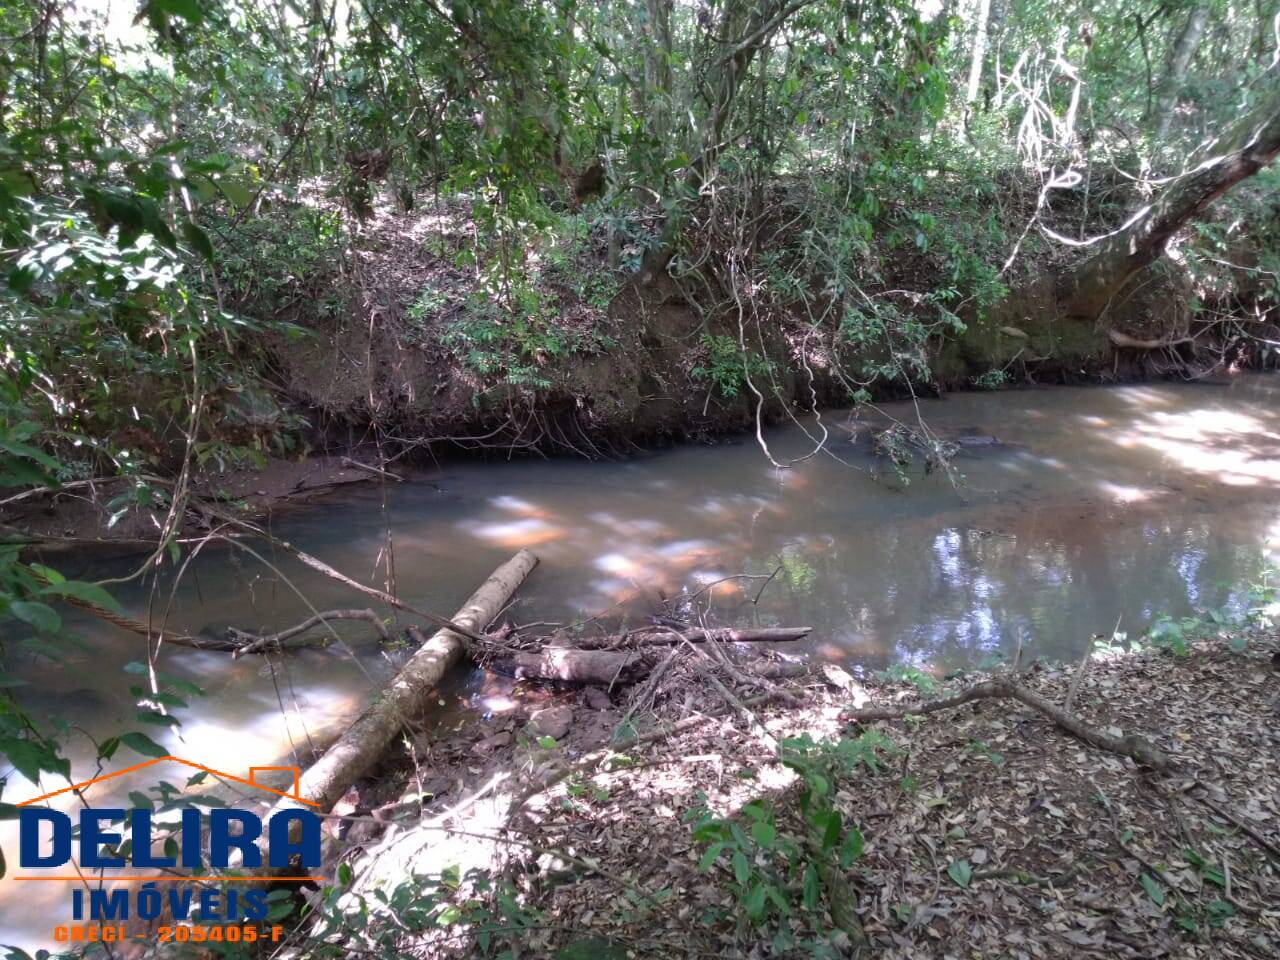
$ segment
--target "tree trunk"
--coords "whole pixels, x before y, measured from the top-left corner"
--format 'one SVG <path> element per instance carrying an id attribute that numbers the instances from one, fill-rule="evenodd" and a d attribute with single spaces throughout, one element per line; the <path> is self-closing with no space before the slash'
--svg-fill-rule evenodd
<path id="1" fill-rule="evenodd" d="M 461 658 L 464 648 L 464 638 L 451 630 L 440 629 L 417 651 L 371 705 L 300 779 L 298 795 L 315 803 L 324 811 L 329 811 L 355 780 L 371 768 L 408 718 L 419 711 L 424 697 Z M 537 563 L 536 555 L 523 549 L 493 572 L 452 619 L 473 631 L 482 631 L 497 616 Z M 276 809 L 297 805 L 292 800 L 281 800 Z"/>
<path id="2" fill-rule="evenodd" d="M 1209 4 L 1202 0 L 1191 11 L 1174 47 L 1165 76 L 1160 87 L 1157 106 L 1157 139 L 1162 141 L 1167 137 L 1187 70 L 1199 46 L 1208 17 Z"/>
<path id="3" fill-rule="evenodd" d="M 1093 322 L 1100 316 L 1129 278 L 1161 256 L 1169 239 L 1186 224 L 1201 214 L 1215 198 L 1268 165 L 1280 152 L 1280 91 L 1274 91 L 1269 99 L 1245 119 L 1233 133 L 1224 137 L 1222 150 L 1168 186 L 1151 204 L 1138 211 L 1123 228 L 1106 240 L 1098 252 L 1058 285 L 1057 298 L 1065 317 Z"/>
<path id="4" fill-rule="evenodd" d="M 971 62 L 965 103 L 973 103 L 977 98 L 980 87 L 986 49 L 988 25 L 991 0 L 980 0 L 974 35 Z"/>
<path id="5" fill-rule="evenodd" d="M 672 46 L 671 18 L 672 0 L 646 0 L 646 41 L 644 53 L 646 98 L 644 106 L 649 133 L 655 144 L 663 143 L 669 131 L 672 102 L 672 72 L 671 68 Z"/>
<path id="6" fill-rule="evenodd" d="M 728 124 L 733 114 L 742 83 L 755 57 L 786 24 L 791 17 L 816 0 L 765 0 L 757 4 L 749 0 L 729 0 L 715 25 L 704 60 L 695 67 L 702 78 L 700 88 L 706 113 L 696 124 L 687 124 L 684 138 L 692 158 L 682 184 L 683 200 L 687 201 L 699 193 L 716 165 Z M 669 262 L 689 213 L 689 203 L 679 203 L 665 220 L 657 242 L 646 254 L 641 271 L 647 282 Z"/>

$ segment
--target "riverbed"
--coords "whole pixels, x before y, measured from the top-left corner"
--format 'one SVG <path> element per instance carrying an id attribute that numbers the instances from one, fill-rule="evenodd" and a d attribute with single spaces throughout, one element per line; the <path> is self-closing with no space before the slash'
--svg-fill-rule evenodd
<path id="1" fill-rule="evenodd" d="M 763 433 L 768 452 L 752 437 L 714 446 L 677 448 L 618 462 L 525 459 L 451 463 L 414 473 L 408 483 L 369 486 L 273 519 L 272 531 L 356 578 L 387 587 L 416 604 L 447 615 L 515 548 L 530 547 L 542 561 L 505 615 L 512 622 L 637 623 L 686 596 L 715 623 L 812 626 L 811 642 L 787 651 L 870 669 L 907 664 L 939 676 L 1023 649 L 1023 657 L 1077 658 L 1095 635 L 1140 634 L 1156 617 L 1212 609 L 1238 610 L 1280 540 L 1280 377 L 1239 375 L 1225 382 L 973 393 L 855 412 L 833 411 Z M 170 647 L 161 651 L 158 668 L 203 686 L 176 731 L 145 730 L 174 753 L 243 777 L 249 765 L 308 762 L 312 748 L 339 732 L 396 669 L 406 651 L 381 649 L 361 622 L 336 625 L 347 643 L 270 660 Z M 342 586 L 260 547 L 261 559 L 209 545 L 177 583 L 130 584 L 116 592 L 134 617 L 168 611 L 168 628 L 186 631 L 283 628 L 320 609 L 366 605 Z M 147 660 L 143 639 L 69 612 L 65 620 L 84 642 L 64 663 L 18 662 L 19 698 L 36 714 L 74 727 L 68 752 L 77 780 L 94 774 L 90 740 L 136 727 L 126 665 Z M 962 443 L 951 468 L 926 471 L 919 461 L 899 471 L 873 452 L 870 433 L 894 419 L 913 426 L 921 419 L 937 436 Z M 66 891 L 0 880 L 0 941 L 40 945 L 48 911 L 62 911 Z M 477 712 L 506 710 L 521 693 L 511 683 L 470 669 L 454 676 L 435 704 L 435 722 L 455 726 Z M 39 791 L 14 774 L 3 792 L 10 803 Z M 129 560 L 80 571 L 90 577 L 127 573 Z M 14 873 L 17 836 L 6 828 L 0 838 Z M 123 750 L 111 764 L 137 762 Z"/>

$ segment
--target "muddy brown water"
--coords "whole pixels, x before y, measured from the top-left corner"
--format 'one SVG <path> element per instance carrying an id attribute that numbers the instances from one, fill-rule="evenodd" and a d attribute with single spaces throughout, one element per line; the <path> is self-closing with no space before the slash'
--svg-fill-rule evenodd
<path id="1" fill-rule="evenodd" d="M 937 435 L 965 440 L 954 477 L 912 466 L 905 486 L 871 451 L 866 428 L 884 417 L 833 412 L 765 433 L 771 456 L 781 462 L 808 455 L 821 428 L 830 431 L 827 449 L 780 471 L 751 438 L 719 446 L 679 448 L 624 462 L 531 461 L 452 464 L 385 491 L 374 486 L 283 516 L 274 531 L 353 576 L 377 581 L 389 527 L 397 593 L 442 614 L 452 612 L 494 567 L 519 547 L 531 547 L 542 560 L 507 616 L 514 621 L 641 620 L 684 592 L 722 622 L 813 626 L 812 643 L 789 651 L 876 669 L 900 662 L 943 673 L 1008 653 L 1019 641 L 1029 655 L 1075 659 L 1093 634 L 1143 630 L 1156 616 L 1243 603 L 1243 586 L 1258 576 L 1280 540 L 1280 377 L 1240 375 L 1225 383 L 1052 389 L 963 394 L 919 403 L 919 412 Z M 205 687 L 175 733 L 146 730 L 174 753 L 241 776 L 249 765 L 291 761 L 338 733 L 393 672 L 404 653 L 380 651 L 359 624 L 339 624 L 350 648 L 298 652 L 280 663 L 174 648 L 164 651 L 159 668 Z M 189 632 L 231 624 L 247 629 L 285 627 L 317 609 L 363 604 L 340 586 L 283 557 L 268 557 L 274 569 L 242 555 L 208 550 L 174 589 L 169 625 Z M 85 646 L 61 664 L 18 662 L 19 696 L 35 714 L 100 737 L 134 726 L 125 664 L 146 659 L 138 637 L 69 615 Z M 11 866 L 0 886 L 0 941 L 44 945 L 53 917 L 66 913 L 67 891 L 52 884 L 15 885 L 16 834 L 6 822 L 0 840 Z M 473 671 L 457 674 L 435 704 L 437 723 L 455 726 L 475 712 L 509 710 L 518 693 L 506 682 Z M 156 594 L 132 587 L 117 592 L 135 616 L 168 604 L 168 585 Z M 69 752 L 77 779 L 93 774 L 88 739 L 72 731 Z M 3 791 L 10 802 L 38 792 L 14 773 Z M 893 403 L 883 413 L 913 424 L 915 406 Z M 97 803 L 133 784 L 113 780 L 91 798 Z M 114 566 L 83 571 L 92 577 L 114 574 Z"/>

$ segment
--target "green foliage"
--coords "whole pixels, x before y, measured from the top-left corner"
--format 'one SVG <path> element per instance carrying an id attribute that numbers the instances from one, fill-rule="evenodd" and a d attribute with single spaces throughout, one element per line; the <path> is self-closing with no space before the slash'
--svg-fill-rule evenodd
<path id="1" fill-rule="evenodd" d="M 774 370 L 773 362 L 750 350 L 744 351 L 737 341 L 727 335 L 704 333 L 701 338 L 703 359 L 690 369 L 690 375 L 694 380 L 708 382 L 725 399 L 735 399 L 748 385 L 748 377 L 760 387 L 759 380 L 773 376 Z"/>
<path id="2" fill-rule="evenodd" d="M 894 663 L 880 674 L 882 678 L 891 682 L 913 685 L 922 696 L 929 696 L 936 692 L 937 683 L 929 674 L 914 666 L 898 663 Z"/>
<path id="3" fill-rule="evenodd" d="M 463 873 L 458 866 L 447 867 L 438 874 L 416 876 L 387 887 L 360 891 L 351 887 L 351 870 L 339 868 L 336 884 L 323 890 L 317 905 L 308 909 L 308 919 L 316 923 L 316 935 L 308 941 L 308 953 L 314 957 L 347 957 L 346 943 L 358 943 L 382 957 L 411 956 L 415 952 L 408 947 L 414 937 L 439 931 L 474 944 L 474 957 L 511 958 L 532 930 L 547 919 L 507 878 L 494 876 L 490 871 L 475 869 Z"/>
<path id="4" fill-rule="evenodd" d="M 221 217 L 214 224 L 216 233 L 234 234 L 236 243 L 217 245 L 213 260 L 222 296 L 241 313 L 259 317 L 301 314 L 309 320 L 338 321 L 346 304 L 341 296 L 344 253 L 348 240 L 342 212 L 334 209 L 321 209 L 302 204 L 282 202 L 267 216 L 248 219 L 232 230 L 231 222 Z"/>
<path id="5" fill-rule="evenodd" d="M 1144 644 L 1181 656 L 1186 655 L 1192 642 L 1204 640 L 1225 639 L 1233 651 L 1239 653 L 1246 649 L 1250 635 L 1256 630 L 1270 630 L 1275 621 L 1279 592 L 1275 582 L 1275 569 L 1268 564 L 1264 566 L 1257 579 L 1244 590 L 1243 605 L 1238 607 L 1207 608 L 1190 615 L 1176 618 L 1167 614 L 1158 615 L 1145 632 L 1141 640 L 1130 642 L 1131 649 L 1139 649 Z"/>
<path id="6" fill-rule="evenodd" d="M 863 836 L 855 826 L 847 825 L 837 803 L 840 785 L 861 770 L 873 774 L 879 771 L 878 753 L 888 748 L 887 740 L 875 730 L 857 737 L 817 742 L 807 735 L 779 742 L 779 760 L 797 775 L 799 786 L 795 816 L 771 802 L 755 800 L 741 806 L 739 818 L 719 818 L 702 806 L 695 806 L 684 818 L 690 821 L 693 841 L 704 848 L 697 868 L 705 873 L 716 869 L 735 899 L 748 926 L 759 928 L 772 923 L 785 930 L 796 905 L 811 923 L 820 917 L 830 885 L 829 872 L 847 870 L 862 853 Z"/>
<path id="7" fill-rule="evenodd" d="M 998 390 L 1008 385 L 1012 379 L 1004 369 L 993 369 L 973 379 L 973 387 L 982 390 Z"/>
<path id="8" fill-rule="evenodd" d="M 468 366 L 483 377 L 495 377 L 501 382 L 518 387 L 545 389 L 552 383 L 542 370 L 547 364 L 570 351 L 571 347 L 553 322 L 549 306 L 540 290 L 530 284 L 517 283 L 509 290 L 510 310 L 504 310 L 483 293 L 474 294 L 464 306 L 462 317 L 446 326 L 441 341 L 463 357 Z"/>

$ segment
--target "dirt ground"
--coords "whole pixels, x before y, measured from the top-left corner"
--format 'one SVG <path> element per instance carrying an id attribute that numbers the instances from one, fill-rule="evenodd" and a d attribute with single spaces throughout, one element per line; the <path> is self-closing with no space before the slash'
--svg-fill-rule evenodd
<path id="1" fill-rule="evenodd" d="M 1099 731 L 1142 735 L 1169 757 L 1171 769 L 1160 773 L 1074 738 L 1041 713 L 1015 701 L 985 699 L 922 717 L 862 724 L 848 721 L 854 709 L 919 701 L 919 690 L 819 668 L 789 680 L 739 682 L 746 673 L 718 671 L 692 657 L 674 662 L 657 684 L 611 695 L 600 689 L 548 692 L 455 737 L 423 736 L 417 743 L 407 795 L 429 798 L 419 814 L 387 824 L 356 816 L 339 826 L 357 892 L 478 865 L 510 880 L 512 896 L 535 921 L 493 941 L 519 957 L 1181 957 L 1277 957 L 1280 942 L 1280 643 L 1271 635 L 1251 637 L 1241 653 L 1219 640 L 1178 657 L 1167 653 L 1114 654 L 1089 661 L 1071 711 Z M 831 802 L 847 826 L 860 831 L 863 849 L 841 870 L 834 855 L 824 863 L 822 895 L 814 898 L 780 852 L 785 838 L 806 836 L 801 810 L 806 784 L 778 760 L 777 742 L 804 735 L 832 747 Z M 398 948 L 419 956 L 475 955 L 478 922 L 464 910 L 453 925 L 400 937 Z M 696 830 L 710 820 L 736 824 L 755 841 L 761 810 L 777 833 L 771 845 L 747 844 L 748 858 L 735 862 L 732 843 L 716 856 Z M 1078 668 L 1031 666 L 1019 682 L 1055 704 L 1066 701 Z M 735 883 L 737 870 L 776 882 L 782 900 L 753 924 Z M 353 792 L 345 813 L 395 796 L 384 779 L 363 800 Z M 453 902 L 473 908 L 489 895 L 461 884 Z M 939 698 L 985 678 L 956 677 L 924 699 Z"/>

